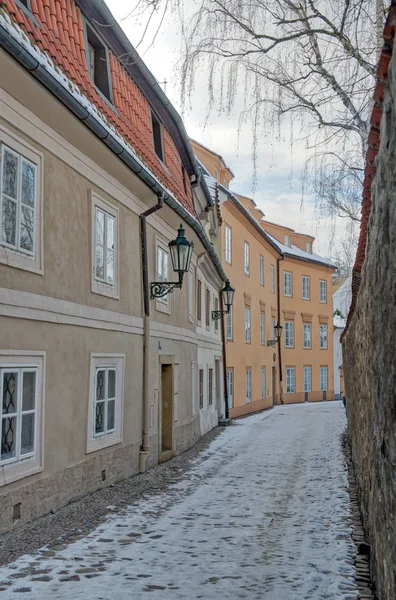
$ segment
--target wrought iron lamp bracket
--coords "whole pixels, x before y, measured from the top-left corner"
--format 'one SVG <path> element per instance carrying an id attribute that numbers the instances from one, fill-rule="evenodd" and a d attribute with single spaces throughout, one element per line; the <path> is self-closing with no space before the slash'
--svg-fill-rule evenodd
<path id="1" fill-rule="evenodd" d="M 219 320 L 224 314 L 228 314 L 229 312 L 229 310 L 224 311 L 218 310 L 214 311 L 212 311 L 211 314 L 212 320 Z"/>
<path id="2" fill-rule="evenodd" d="M 153 299 L 157 298 L 161 298 L 167 295 L 168 293 L 172 293 L 175 288 L 182 288 L 183 278 L 183 273 L 179 273 L 179 282 L 152 282 L 150 285 L 150 298 Z"/>

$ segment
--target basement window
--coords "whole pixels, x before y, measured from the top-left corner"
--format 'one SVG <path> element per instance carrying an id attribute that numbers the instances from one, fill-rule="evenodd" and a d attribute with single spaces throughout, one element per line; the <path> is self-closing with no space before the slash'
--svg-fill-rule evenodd
<path id="1" fill-rule="evenodd" d="M 106 99 L 112 102 L 111 84 L 108 54 L 108 49 L 93 29 L 86 23 L 86 60 L 89 74 L 96 87 Z"/>
<path id="2" fill-rule="evenodd" d="M 163 138 L 162 125 L 158 118 L 156 116 L 152 110 L 151 113 L 151 117 L 153 137 L 153 142 L 155 151 L 159 159 L 164 162 L 163 142 Z"/>

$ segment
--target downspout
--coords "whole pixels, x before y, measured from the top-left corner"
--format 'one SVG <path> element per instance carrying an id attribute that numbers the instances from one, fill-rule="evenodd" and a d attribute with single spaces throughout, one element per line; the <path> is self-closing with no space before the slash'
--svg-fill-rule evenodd
<path id="1" fill-rule="evenodd" d="M 281 293 L 280 286 L 280 261 L 284 260 L 283 256 L 277 259 L 277 302 L 278 322 L 280 323 L 281 316 L 280 293 Z M 280 395 L 280 401 L 283 405 L 283 383 L 282 362 L 281 339 L 279 339 L 278 344 L 278 355 L 279 373 Z"/>
<path id="2" fill-rule="evenodd" d="M 223 366 L 224 388 L 225 414 L 225 418 L 229 420 L 228 388 L 227 375 L 226 350 L 226 341 L 225 332 L 224 315 L 222 315 L 221 320 L 221 335 L 222 339 L 223 361 Z M 223 295 L 220 290 L 219 294 L 220 298 L 220 310 L 223 311 L 224 309 L 223 299 Z"/>
<path id="3" fill-rule="evenodd" d="M 144 319 L 143 330 L 144 328 L 144 345 L 143 386 L 143 412 L 142 445 L 139 454 L 139 472 L 142 473 L 146 471 L 146 464 L 149 453 L 149 434 L 150 412 L 150 314 L 149 293 L 148 270 L 147 245 L 147 233 L 146 220 L 148 216 L 164 207 L 164 193 L 158 195 L 158 203 L 141 214 L 140 219 L 141 253 L 142 267 L 143 297 Z"/>

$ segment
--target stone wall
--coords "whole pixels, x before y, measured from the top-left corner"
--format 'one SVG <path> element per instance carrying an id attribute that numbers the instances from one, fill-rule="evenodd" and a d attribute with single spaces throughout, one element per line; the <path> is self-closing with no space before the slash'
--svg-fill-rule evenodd
<path id="1" fill-rule="evenodd" d="M 364 525 L 371 547 L 371 560 L 372 574 L 380 600 L 394 600 L 396 596 L 396 357 L 396 311 L 395 307 L 396 291 L 396 53 L 393 54 L 389 70 L 389 82 L 386 86 L 381 127 L 381 143 L 376 162 L 377 171 L 372 187 L 372 203 L 368 231 L 366 254 L 356 306 L 343 342 L 343 346 L 348 423 Z"/>

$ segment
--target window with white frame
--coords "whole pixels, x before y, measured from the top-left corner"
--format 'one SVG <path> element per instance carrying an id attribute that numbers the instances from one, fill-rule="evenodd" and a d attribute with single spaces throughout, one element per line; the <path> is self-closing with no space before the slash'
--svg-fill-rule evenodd
<path id="1" fill-rule="evenodd" d="M 295 393 L 295 368 L 293 367 L 287 367 L 286 370 L 286 393 Z"/>
<path id="2" fill-rule="evenodd" d="M 226 332 L 227 340 L 232 340 L 233 338 L 233 311 L 232 304 L 229 308 L 229 311 L 226 316 Z"/>
<path id="3" fill-rule="evenodd" d="M 188 302 L 189 320 L 193 322 L 193 309 L 194 287 L 194 276 L 192 270 L 189 270 L 188 277 Z"/>
<path id="4" fill-rule="evenodd" d="M 208 404 L 209 406 L 213 404 L 213 369 L 211 368 L 209 368 L 208 373 Z"/>
<path id="5" fill-rule="evenodd" d="M 98 197 L 94 192 L 92 195 L 93 217 L 93 273 L 92 290 L 93 292 L 113 297 L 118 297 L 118 275 L 117 271 L 118 255 L 118 210 Z"/>
<path id="6" fill-rule="evenodd" d="M 320 349 L 327 349 L 327 325 L 320 324 Z"/>
<path id="7" fill-rule="evenodd" d="M 217 168 L 214 168 L 214 176 L 217 181 L 219 180 L 219 173 Z"/>
<path id="8" fill-rule="evenodd" d="M 266 398 L 266 367 L 262 367 L 261 370 L 261 396 L 262 398 Z"/>
<path id="9" fill-rule="evenodd" d="M 271 292 L 275 293 L 275 266 L 271 264 L 270 275 L 271 273 Z"/>
<path id="10" fill-rule="evenodd" d="M 308 276 L 304 276 L 303 274 L 302 279 L 302 298 L 306 300 L 309 300 L 310 298 L 310 277 Z"/>
<path id="11" fill-rule="evenodd" d="M 227 225 L 225 225 L 225 259 L 226 263 L 231 264 L 232 258 L 232 232 L 231 228 Z"/>
<path id="12" fill-rule="evenodd" d="M 271 340 L 275 341 L 275 319 L 273 316 L 271 319 Z"/>
<path id="13" fill-rule="evenodd" d="M 3 476 L 0 482 L 0 486 L 42 470 L 42 457 L 41 453 L 42 441 L 42 424 L 44 387 L 43 382 L 45 353 L 32 353 L 25 356 L 17 351 L 9 355 L 1 351 L 0 356 L 0 418 L 1 422 L 0 437 L 0 466 Z"/>
<path id="14" fill-rule="evenodd" d="M 290 241 L 290 236 L 286 234 L 285 237 L 285 246 L 289 247 L 291 246 Z"/>
<path id="15" fill-rule="evenodd" d="M 204 404 L 204 370 L 200 368 L 199 373 L 199 408 L 203 410 Z"/>
<path id="16" fill-rule="evenodd" d="M 323 280 L 320 280 L 319 285 L 320 283 L 320 302 L 322 303 L 326 303 L 327 301 L 327 281 Z"/>
<path id="17" fill-rule="evenodd" d="M 328 385 L 328 368 L 327 366 L 325 367 L 320 367 L 320 391 L 327 391 Z"/>
<path id="18" fill-rule="evenodd" d="M 308 349 L 312 348 L 311 347 L 311 324 L 309 323 L 304 323 L 303 326 L 303 348 Z"/>
<path id="19" fill-rule="evenodd" d="M 250 344 L 251 340 L 251 313 L 250 308 L 246 307 L 245 308 L 245 342 Z"/>
<path id="20" fill-rule="evenodd" d="M 195 398 L 196 388 L 196 376 L 195 363 L 194 360 L 191 364 L 191 394 L 192 410 L 192 414 L 194 417 L 196 410 Z"/>
<path id="21" fill-rule="evenodd" d="M 206 328 L 210 330 L 210 323 L 211 303 L 211 295 L 210 291 L 207 287 L 206 290 L 206 301 L 205 305 L 206 323 Z"/>
<path id="22" fill-rule="evenodd" d="M 246 240 L 244 243 L 244 271 L 245 275 L 249 275 L 250 273 L 250 248 L 249 244 Z"/>
<path id="23" fill-rule="evenodd" d="M 308 242 L 306 242 L 306 252 L 310 254 L 312 254 L 312 243 Z"/>
<path id="24" fill-rule="evenodd" d="M 246 403 L 250 403 L 251 402 L 252 394 L 252 377 L 251 368 L 247 368 L 246 371 Z"/>
<path id="25" fill-rule="evenodd" d="M 284 325 L 285 329 L 285 346 L 286 348 L 290 348 L 294 347 L 294 322 L 292 321 L 285 321 Z"/>
<path id="26" fill-rule="evenodd" d="M 214 304 L 214 310 L 217 311 L 219 310 L 219 301 L 217 297 L 215 297 Z M 219 330 L 219 320 L 216 319 L 214 322 L 214 329 L 217 334 Z"/>
<path id="27" fill-rule="evenodd" d="M 89 452 L 118 443 L 122 442 L 123 394 L 124 364 L 125 360 L 124 355 L 111 354 L 107 355 L 97 354 L 91 354 L 91 399 L 89 407 L 87 451 Z"/>
<path id="28" fill-rule="evenodd" d="M 260 281 L 260 285 L 264 286 L 264 256 L 262 255 L 260 255 L 259 269 Z"/>
<path id="29" fill-rule="evenodd" d="M 226 187 L 228 189 L 229 186 L 228 181 L 225 177 L 224 180 L 224 187 Z"/>
<path id="30" fill-rule="evenodd" d="M 290 272 L 286 272 L 285 270 L 284 275 L 284 296 L 292 297 L 292 273 Z"/>
<path id="31" fill-rule="evenodd" d="M 265 345 L 266 342 L 265 337 L 265 314 L 266 313 L 262 312 L 260 314 L 260 341 L 261 345 Z"/>
<path id="32" fill-rule="evenodd" d="M 157 245 L 157 267 L 156 280 L 160 282 L 164 282 L 168 281 L 169 273 L 169 254 L 163 246 Z M 168 305 L 169 301 L 169 296 L 167 294 L 162 297 L 156 300 L 161 304 Z"/>
<path id="33" fill-rule="evenodd" d="M 231 368 L 232 369 L 227 369 L 227 381 L 228 401 L 228 407 L 229 409 L 233 407 L 233 369 Z"/>
<path id="34" fill-rule="evenodd" d="M 42 249 L 41 216 L 42 205 L 41 192 L 41 154 L 37 152 L 18 138 L 7 134 L 0 128 L 0 262 L 19 268 L 42 273 Z"/>
<path id="35" fill-rule="evenodd" d="M 311 390 L 311 373 L 312 371 L 311 366 L 305 366 L 304 369 L 304 392 L 310 392 Z"/>

